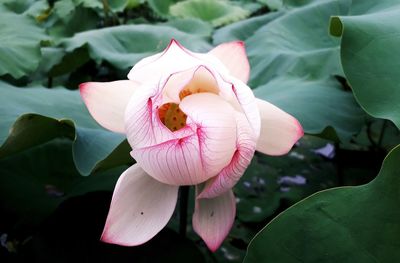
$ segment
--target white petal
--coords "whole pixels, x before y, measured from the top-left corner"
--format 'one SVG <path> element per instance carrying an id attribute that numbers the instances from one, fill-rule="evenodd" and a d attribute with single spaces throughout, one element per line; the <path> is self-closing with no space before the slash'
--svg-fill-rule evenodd
<path id="1" fill-rule="evenodd" d="M 248 81 L 250 72 L 250 67 L 245 50 L 244 43 L 240 41 L 234 41 L 236 42 L 223 43 L 211 50 L 209 53 L 210 54 L 218 58 L 228 69 L 230 74 L 235 77 L 239 79 L 245 83 Z"/>
<path id="2" fill-rule="evenodd" d="M 303 130 L 299 122 L 292 116 L 270 103 L 263 100 L 257 99 L 257 103 L 261 114 L 261 133 L 258 141 L 256 150 L 269 155 L 282 155 L 288 153 L 293 146 L 304 134 Z"/>
<path id="3" fill-rule="evenodd" d="M 128 75 L 128 78 L 140 83 L 149 83 L 156 84 L 164 82 L 167 79 L 173 74 L 201 66 L 204 66 L 213 71 L 214 71 L 223 76 L 228 76 L 228 70 L 219 59 L 214 56 L 207 53 L 199 53 L 193 52 L 183 47 L 180 43 L 173 39 L 168 46 L 163 52 L 154 55 L 143 59 L 136 64 L 131 70 Z"/>
<path id="4" fill-rule="evenodd" d="M 167 224 L 173 213 L 176 204 L 178 192 L 178 187 L 164 184 L 157 181 L 148 175 L 136 164 L 124 171 L 116 185 L 113 195 L 110 209 L 102 235 L 101 240 L 105 242 L 127 246 L 132 246 L 139 245 L 149 240 L 153 237 Z"/>
<path id="5" fill-rule="evenodd" d="M 197 65 L 201 64 L 201 60 L 194 56 L 192 52 L 183 47 L 180 43 L 173 39 L 168 46 L 163 52 L 144 59 L 138 62 L 131 70 L 128 75 L 129 79 L 142 83 L 158 83 L 162 76 L 167 76 L 174 73 L 188 69 Z"/>
<path id="6" fill-rule="evenodd" d="M 257 141 L 253 131 L 249 125 L 246 119 L 242 113 L 237 113 L 237 143 L 236 141 L 237 148 L 235 153 L 229 165 L 224 168 L 218 175 L 208 180 L 203 190 L 200 194 L 198 198 L 213 198 L 231 189 L 239 180 L 243 174 L 250 163 L 255 151 Z"/>
<path id="7" fill-rule="evenodd" d="M 216 94 L 219 94 L 219 89 L 217 81 L 211 71 L 207 67 L 203 66 L 199 66 L 194 68 L 171 75 L 165 85 L 163 89 L 164 95 L 172 99 L 171 101 L 175 103 L 180 103 L 180 93 L 183 89 L 187 92 L 189 92 L 192 94 L 202 92 L 208 92 Z M 164 103 L 169 100 L 168 99 L 163 101 Z"/>
<path id="8" fill-rule="evenodd" d="M 82 83 L 80 86 L 80 93 L 90 113 L 99 124 L 105 128 L 115 132 L 125 133 L 124 122 L 124 115 L 126 107 L 130 99 L 139 85 L 136 82 L 128 80 L 120 80 L 122 81 L 106 82 L 92 82 Z"/>
<path id="9" fill-rule="evenodd" d="M 138 92 L 133 95 L 126 108 L 125 115 L 125 128 L 128 141 L 133 149 L 151 146 L 170 140 L 178 138 L 175 134 L 168 129 L 161 121 L 158 115 L 157 103 L 158 89 L 156 85 L 149 85 L 145 84 Z"/>
<path id="10" fill-rule="evenodd" d="M 219 196 L 211 199 L 196 199 L 195 210 L 192 221 L 194 230 L 205 242 L 208 248 L 213 252 L 217 250 L 229 232 L 233 225 L 236 212 L 236 207 L 235 198 L 233 192 L 230 190 Z M 196 187 L 196 193 L 201 191 L 197 185 Z"/>
<path id="11" fill-rule="evenodd" d="M 257 105 L 256 99 L 252 91 L 246 84 L 239 80 L 231 77 L 230 81 L 232 84 L 232 89 L 240 106 L 255 134 L 258 139 L 258 135 L 259 137 L 261 127 L 260 112 Z"/>
<path id="12" fill-rule="evenodd" d="M 196 135 L 186 137 L 172 140 L 156 145 L 148 147 L 133 149 L 131 153 L 132 157 L 139 163 L 147 173 L 157 180 L 172 185 L 194 185 L 205 181 L 211 177 L 211 176 L 206 173 L 203 165 L 199 147 L 198 139 Z"/>
<path id="13" fill-rule="evenodd" d="M 223 168 L 229 164 L 236 149 L 236 120 L 235 111 L 230 104 L 219 96 L 211 93 L 200 93 L 188 96 L 183 99 L 180 105 L 181 110 L 188 115 L 187 122 L 195 124 L 197 128 L 197 133 L 202 161 L 207 174 L 214 177 Z"/>
<path id="14" fill-rule="evenodd" d="M 158 180 L 167 184 L 176 185 L 193 185 L 201 183 L 213 177 L 229 164 L 236 148 L 236 125 L 235 112 L 231 105 L 217 95 L 210 93 L 200 93 L 187 96 L 182 101 L 180 105 L 181 110 L 187 114 L 187 123 L 185 127 L 175 132 L 178 137 L 145 147 L 133 147 L 131 154 L 135 159 L 148 174 Z M 136 134 L 144 140 L 154 134 L 154 129 L 148 128 L 144 129 L 149 132 L 141 133 Z M 147 123 L 143 123 L 143 127 L 147 127 Z M 126 130 L 131 131 L 131 126 Z M 137 126 L 137 123 L 132 126 Z"/>

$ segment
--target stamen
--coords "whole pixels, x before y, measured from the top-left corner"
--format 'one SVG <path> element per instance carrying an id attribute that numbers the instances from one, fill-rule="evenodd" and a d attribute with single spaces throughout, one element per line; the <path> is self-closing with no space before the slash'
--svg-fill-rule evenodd
<path id="1" fill-rule="evenodd" d="M 186 125 L 186 121 L 187 117 L 180 109 L 178 104 L 172 103 L 166 103 L 168 104 L 163 104 L 159 109 L 158 111 L 159 117 L 161 121 L 166 127 L 172 131 L 176 131 L 182 128 Z"/>
<path id="2" fill-rule="evenodd" d="M 158 111 L 159 117 L 161 121 L 166 127 L 172 131 L 176 131 L 184 127 L 185 127 L 186 123 L 187 115 L 180 110 L 179 104 L 173 103 L 166 103 L 161 106 Z M 209 92 L 215 93 L 215 91 L 211 89 L 201 88 L 192 86 L 188 84 L 185 88 L 180 91 L 179 95 L 180 101 L 187 96 L 198 93 Z"/>
<path id="3" fill-rule="evenodd" d="M 184 97 L 185 97 L 192 94 L 192 92 L 188 91 L 190 90 L 186 88 L 184 89 L 179 93 L 179 97 L 181 101 Z"/>

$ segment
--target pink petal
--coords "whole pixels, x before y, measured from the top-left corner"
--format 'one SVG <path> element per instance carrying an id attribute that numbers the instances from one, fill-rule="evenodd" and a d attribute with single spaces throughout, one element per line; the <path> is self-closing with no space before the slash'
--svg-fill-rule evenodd
<path id="1" fill-rule="evenodd" d="M 164 76 L 188 69 L 197 65 L 201 62 L 199 59 L 194 56 L 192 52 L 183 47 L 180 43 L 173 39 L 168 46 L 163 52 L 144 59 L 138 62 L 131 70 L 128 75 L 128 79 L 134 80 L 141 83 L 158 83 L 161 77 Z"/>
<path id="2" fill-rule="evenodd" d="M 99 124 L 105 128 L 115 132 L 125 133 L 124 122 L 124 113 L 129 100 L 139 85 L 133 81 L 127 80 L 120 80 L 122 81 L 106 82 L 89 82 L 80 84 L 80 93 L 90 113 Z"/>
<path id="3" fill-rule="evenodd" d="M 200 183 L 210 178 L 210 176 L 205 173 L 201 159 L 198 143 L 198 139 L 196 135 L 192 135 L 181 139 L 175 139 L 153 146 L 135 149 L 131 153 L 132 157 L 142 166 L 145 171 L 155 179 L 166 184 L 175 185 L 192 185 Z"/>
<path id="4" fill-rule="evenodd" d="M 237 143 L 236 141 L 237 148 L 235 153 L 229 165 L 224 168 L 217 176 L 212 178 L 207 182 L 205 187 L 198 197 L 199 198 L 213 198 L 231 189 L 238 181 L 243 174 L 250 163 L 255 151 L 257 141 L 253 131 L 249 125 L 246 119 L 243 114 L 237 114 L 237 121 L 238 125 L 237 130 Z"/>
<path id="5" fill-rule="evenodd" d="M 129 79 L 142 83 L 150 83 L 157 84 L 168 78 L 173 74 L 193 68 L 201 66 L 205 66 L 210 69 L 212 69 L 222 75 L 227 75 L 228 71 L 221 61 L 214 56 L 207 54 L 192 52 L 184 47 L 173 38 L 167 48 L 162 52 L 143 59 L 136 64 L 131 70 L 128 75 Z"/>
<path id="6" fill-rule="evenodd" d="M 111 203 L 110 209 L 102 235 L 101 240 L 105 242 L 126 246 L 134 246 L 139 245 L 149 240 L 153 237 L 167 224 L 173 213 L 177 201 L 178 187 L 164 184 L 157 181 L 148 175 L 136 164 L 126 170 L 121 176 L 116 184 Z"/>
<path id="7" fill-rule="evenodd" d="M 303 130 L 299 122 L 292 116 L 275 106 L 261 99 L 257 99 L 257 103 L 261 114 L 261 134 L 258 141 L 256 150 L 269 155 L 283 155 L 290 151 L 292 147 L 304 134 Z"/>
<path id="8" fill-rule="evenodd" d="M 243 41 L 234 41 L 236 42 L 223 43 L 211 50 L 209 53 L 210 54 L 218 58 L 228 69 L 230 74 L 235 77 L 239 79 L 245 83 L 248 81 L 250 72 L 250 66 L 248 61 Z"/>
<path id="9" fill-rule="evenodd" d="M 217 250 L 229 232 L 233 225 L 236 212 L 236 207 L 235 198 L 233 192 L 230 190 L 225 193 L 215 198 L 209 199 L 196 199 L 195 208 L 195 213 L 194 211 L 192 222 L 194 230 L 204 241 L 209 249 L 213 252 Z M 200 192 L 199 186 L 196 186 L 196 193 Z"/>
<path id="10" fill-rule="evenodd" d="M 174 185 L 194 185 L 205 181 L 214 176 L 230 163 L 236 147 L 236 121 L 233 107 L 217 95 L 210 93 L 201 93 L 188 96 L 183 99 L 180 105 L 181 110 L 188 115 L 187 124 L 183 129 L 178 131 L 178 137 L 153 145 L 146 147 L 134 147 L 131 153 L 133 157 L 149 175 L 162 182 Z M 150 128 L 144 128 L 147 132 L 144 134 L 139 134 L 139 138 L 152 135 L 153 130 Z M 131 130 L 130 126 L 127 130 Z"/>
<path id="11" fill-rule="evenodd" d="M 201 93 L 188 96 L 183 99 L 180 105 L 181 110 L 186 113 L 188 117 L 187 123 L 191 123 L 195 124 L 197 128 L 196 132 L 198 137 L 201 157 L 205 168 L 208 175 L 214 176 L 230 163 L 236 148 L 236 112 L 230 104 L 219 96 L 211 93 Z"/>
<path id="12" fill-rule="evenodd" d="M 133 149 L 138 148 L 146 147 L 158 144 L 178 138 L 176 134 L 173 133 L 159 120 L 157 106 L 155 104 L 159 92 L 157 86 L 144 84 L 140 90 L 132 96 L 130 102 L 129 102 L 125 112 L 125 126 L 127 138 L 129 143 Z"/>

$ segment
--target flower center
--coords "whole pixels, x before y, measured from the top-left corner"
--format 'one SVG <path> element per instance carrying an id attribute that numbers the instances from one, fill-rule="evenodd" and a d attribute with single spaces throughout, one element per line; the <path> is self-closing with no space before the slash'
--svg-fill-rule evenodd
<path id="1" fill-rule="evenodd" d="M 216 81 L 209 71 L 202 67 L 196 71 L 195 75 L 191 81 L 180 91 L 179 96 L 181 102 L 186 96 L 198 93 L 202 93 L 207 92 L 217 94 L 219 93 L 219 89 Z M 162 123 L 169 129 L 174 132 L 186 126 L 187 115 L 179 109 L 179 103 L 168 103 L 161 105 L 158 110 L 159 117 Z M 170 90 L 172 87 L 172 92 L 175 91 L 173 83 L 169 88 Z M 167 89 L 167 95 L 168 93 L 168 87 Z"/>
<path id="2" fill-rule="evenodd" d="M 187 115 L 181 111 L 178 104 L 174 103 L 166 103 L 168 104 L 163 104 L 159 109 L 158 111 L 160 120 L 161 120 L 164 125 L 172 131 L 176 131 L 184 127 L 186 124 Z"/>
<path id="3" fill-rule="evenodd" d="M 179 109 L 179 104 L 173 103 L 166 103 L 161 106 L 158 110 L 159 117 L 161 121 L 166 127 L 172 131 L 176 131 L 184 127 L 186 124 L 187 115 Z M 205 91 L 201 89 L 194 90 L 190 90 L 186 88 L 179 93 L 179 97 L 181 101 L 184 97 L 185 97 L 195 93 L 200 93 Z"/>

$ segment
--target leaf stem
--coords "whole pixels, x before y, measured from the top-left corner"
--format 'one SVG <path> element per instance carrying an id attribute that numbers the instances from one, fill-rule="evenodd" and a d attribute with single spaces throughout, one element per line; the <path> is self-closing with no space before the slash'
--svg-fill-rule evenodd
<path id="1" fill-rule="evenodd" d="M 383 120 L 383 124 L 382 125 L 380 134 L 378 142 L 378 146 L 382 147 L 382 145 L 384 134 L 388 124 L 388 122 L 385 118 L 385 120 Z"/>
<path id="2" fill-rule="evenodd" d="M 338 186 L 343 186 L 345 181 L 344 178 L 343 163 L 341 157 L 342 159 L 342 154 L 340 150 L 339 143 L 335 143 L 335 148 L 336 154 L 335 159 L 336 157 L 337 176 L 338 182 Z"/>
<path id="3" fill-rule="evenodd" d="M 367 125 L 367 131 L 366 131 L 369 142 L 370 140 L 371 145 L 373 148 L 377 147 L 377 145 L 373 138 L 372 137 L 372 130 L 371 125 L 372 127 L 372 122 L 368 122 Z"/>
<path id="4" fill-rule="evenodd" d="M 110 9 L 109 7 L 108 0 L 102 0 L 104 14 L 105 16 L 105 23 L 103 23 L 107 26 L 108 26 L 109 18 L 109 13 Z"/>
<path id="5" fill-rule="evenodd" d="M 186 237 L 187 222 L 188 202 L 189 194 L 189 190 L 190 186 L 181 186 L 179 190 L 180 191 L 179 200 L 179 218 L 180 216 L 179 225 L 179 233 L 182 237 Z"/>

